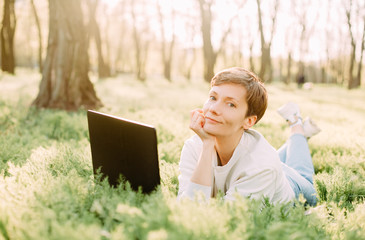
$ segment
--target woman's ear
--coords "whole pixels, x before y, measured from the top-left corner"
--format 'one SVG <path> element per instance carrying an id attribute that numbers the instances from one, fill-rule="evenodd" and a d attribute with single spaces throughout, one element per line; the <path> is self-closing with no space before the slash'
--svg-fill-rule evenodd
<path id="1" fill-rule="evenodd" d="M 243 124 L 243 128 L 246 130 L 250 128 L 256 123 L 257 117 L 256 115 L 251 115 L 253 116 L 249 116 L 245 118 Z"/>

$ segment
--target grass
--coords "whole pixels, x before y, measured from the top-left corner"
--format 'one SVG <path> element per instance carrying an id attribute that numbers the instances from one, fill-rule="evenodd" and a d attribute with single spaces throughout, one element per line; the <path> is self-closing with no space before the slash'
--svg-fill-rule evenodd
<path id="1" fill-rule="evenodd" d="M 169 83 L 156 77 L 142 84 L 128 75 L 102 81 L 94 81 L 96 89 L 105 106 L 100 111 L 143 122 L 156 126 L 158 134 L 161 179 L 162 183 L 156 192 L 148 196 L 131 191 L 127 183 L 121 183 L 117 189 L 110 188 L 106 182 L 94 178 L 92 173 L 91 158 L 85 110 L 70 113 L 56 110 L 38 110 L 28 107 L 37 94 L 40 76 L 36 73 L 20 71 L 17 76 L 2 75 L 0 83 L 0 239 L 294 239 L 365 239 L 365 138 L 363 134 L 365 129 L 364 89 L 350 91 L 336 86 L 316 86 L 311 91 L 299 90 L 292 86 L 277 84 L 267 86 L 269 94 L 269 107 L 264 117 L 256 127 L 277 148 L 283 143 L 289 134 L 285 124 L 276 113 L 275 109 L 289 100 L 299 102 L 304 116 L 311 116 L 321 127 L 323 131 L 309 141 L 316 173 L 314 180 L 320 198 L 318 206 L 311 208 L 305 207 L 299 200 L 295 206 L 263 204 L 245 199 L 228 204 L 220 198 L 214 199 L 207 205 L 196 202 L 176 202 L 178 186 L 178 164 L 180 152 L 184 142 L 192 133 L 188 128 L 190 110 L 201 107 L 206 98 L 209 86 L 201 81 L 190 82 L 178 81 Z"/>

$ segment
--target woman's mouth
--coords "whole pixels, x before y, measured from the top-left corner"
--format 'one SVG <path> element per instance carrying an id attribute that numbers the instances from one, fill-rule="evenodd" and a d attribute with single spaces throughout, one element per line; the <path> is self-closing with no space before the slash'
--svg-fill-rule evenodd
<path id="1" fill-rule="evenodd" d="M 217 124 L 222 123 L 214 119 L 209 117 L 205 117 L 205 120 L 210 123 Z"/>

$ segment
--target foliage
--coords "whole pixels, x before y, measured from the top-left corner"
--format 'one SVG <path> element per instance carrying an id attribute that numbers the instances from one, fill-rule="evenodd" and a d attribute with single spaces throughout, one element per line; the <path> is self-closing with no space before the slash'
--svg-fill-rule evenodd
<path id="1" fill-rule="evenodd" d="M 365 129 L 363 121 L 365 112 L 359 107 L 365 93 L 356 90 L 350 93 L 344 89 L 335 87 L 317 86 L 311 91 L 300 90 L 280 85 L 268 86 L 270 101 L 266 115 L 256 127 L 275 147 L 279 147 L 288 135 L 285 125 L 274 110 L 288 100 L 299 102 L 304 116 L 310 115 L 321 127 L 323 132 L 309 140 L 316 172 L 315 185 L 320 198 L 317 207 L 306 207 L 299 201 L 292 205 L 275 205 L 243 199 L 233 202 L 224 202 L 222 198 L 213 199 L 207 204 L 188 201 L 177 202 L 176 197 L 178 189 L 178 164 L 180 151 L 185 139 L 192 135 L 188 128 L 189 110 L 202 106 L 209 86 L 202 82 L 185 83 L 181 82 L 168 83 L 157 80 L 141 83 L 121 77 L 94 83 L 99 94 L 106 106 L 100 111 L 155 125 L 158 133 L 161 178 L 163 184 L 149 196 L 132 191 L 127 183 L 123 182 L 116 188 L 112 188 L 98 177 L 93 178 L 85 110 L 70 112 L 29 108 L 29 103 L 35 94 L 23 87 L 27 80 L 20 78 L 5 79 L 0 84 L 6 87 L 0 89 L 0 213 L 0 239 L 365 239 L 365 207 L 364 203 L 365 189 L 365 162 L 364 137 L 357 135 Z M 10 88 L 9 81 L 16 81 L 18 87 Z M 335 100 L 336 95 L 342 97 Z"/>

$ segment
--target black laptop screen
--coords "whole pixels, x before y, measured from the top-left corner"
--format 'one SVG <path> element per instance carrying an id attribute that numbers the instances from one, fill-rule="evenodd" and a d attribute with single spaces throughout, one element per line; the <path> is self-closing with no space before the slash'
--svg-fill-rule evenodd
<path id="1" fill-rule="evenodd" d="M 100 169 L 103 178 L 108 177 L 109 182 L 112 186 L 116 186 L 121 175 L 130 183 L 132 188 L 137 191 L 140 186 L 145 194 L 154 190 L 160 184 L 160 180 L 158 159 L 156 131 L 154 127 L 125 119 L 89 110 L 88 113 L 88 120 L 90 140 L 92 159 L 94 174 Z"/>

